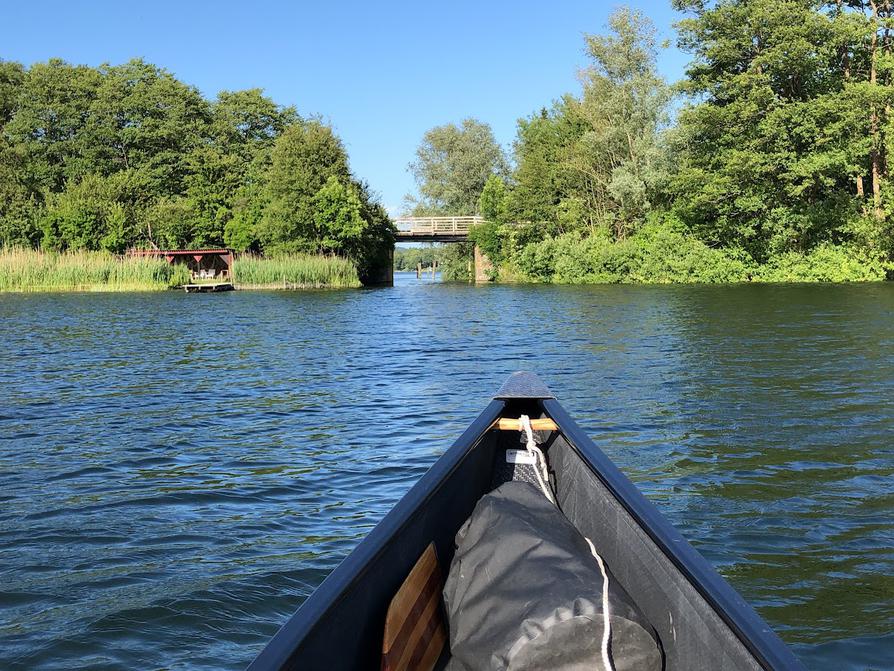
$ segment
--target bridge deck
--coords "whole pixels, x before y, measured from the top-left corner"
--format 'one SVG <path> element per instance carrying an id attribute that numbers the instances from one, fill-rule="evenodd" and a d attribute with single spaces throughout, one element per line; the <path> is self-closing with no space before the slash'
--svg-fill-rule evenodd
<path id="1" fill-rule="evenodd" d="M 403 217 L 395 220 L 398 230 L 396 237 L 397 242 L 462 242 L 468 240 L 469 229 L 473 226 L 484 222 L 483 218 L 478 216 L 460 216 L 458 217 Z"/>

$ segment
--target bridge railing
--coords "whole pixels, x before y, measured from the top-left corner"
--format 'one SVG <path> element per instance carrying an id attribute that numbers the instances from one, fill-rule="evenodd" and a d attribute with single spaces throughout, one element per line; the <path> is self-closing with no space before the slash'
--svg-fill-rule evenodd
<path id="1" fill-rule="evenodd" d="M 467 235 L 471 227 L 485 222 L 482 216 L 443 216 L 441 217 L 404 217 L 396 219 L 395 223 L 400 233 L 410 235 Z"/>

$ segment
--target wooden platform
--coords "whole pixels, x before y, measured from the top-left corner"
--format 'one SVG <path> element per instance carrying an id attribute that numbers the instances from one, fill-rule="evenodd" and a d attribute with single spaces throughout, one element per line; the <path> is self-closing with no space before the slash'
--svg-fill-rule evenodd
<path id="1" fill-rule="evenodd" d="M 183 289 L 188 293 L 207 293 L 229 291 L 233 291 L 235 288 L 232 282 L 220 282 L 218 283 L 212 283 L 190 284 L 183 285 Z"/>

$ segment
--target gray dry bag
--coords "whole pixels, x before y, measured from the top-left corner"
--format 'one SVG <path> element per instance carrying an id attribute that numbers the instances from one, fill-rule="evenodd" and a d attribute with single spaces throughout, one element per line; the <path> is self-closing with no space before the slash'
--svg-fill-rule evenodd
<path id="1" fill-rule="evenodd" d="M 603 629 L 602 600 L 603 576 L 586 540 L 556 506 L 529 483 L 509 481 L 482 498 L 456 536 L 456 551 L 443 592 L 448 618 L 451 659 L 447 668 L 452 671 L 502 670 L 513 671 L 604 671 L 601 652 Z M 656 633 L 622 587 L 609 572 L 610 652 L 615 671 L 661 671 L 664 659 Z"/>

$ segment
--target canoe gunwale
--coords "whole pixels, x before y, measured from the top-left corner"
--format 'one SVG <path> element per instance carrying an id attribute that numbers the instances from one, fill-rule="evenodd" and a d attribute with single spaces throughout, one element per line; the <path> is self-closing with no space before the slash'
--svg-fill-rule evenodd
<path id="1" fill-rule="evenodd" d="M 545 399 L 541 401 L 545 413 L 555 421 L 566 441 L 619 503 L 714 610 L 763 668 L 774 671 L 782 670 L 803 671 L 804 667 L 787 646 L 759 615 L 685 538 L 599 448 L 555 399 Z"/>
<path id="2" fill-rule="evenodd" d="M 651 541 L 716 614 L 760 666 L 771 671 L 803 671 L 804 667 L 757 613 L 683 537 L 680 533 L 598 447 L 555 399 L 534 385 L 517 388 L 522 394 L 534 388 L 536 395 L 510 395 L 492 400 L 472 423 L 341 563 L 332 571 L 272 638 L 248 667 L 249 671 L 298 668 L 315 628 L 325 625 L 370 575 L 372 565 L 387 556 L 392 543 L 416 524 L 417 513 L 450 492 L 451 479 L 460 469 L 472 467 L 467 459 L 473 458 L 499 418 L 524 412 L 534 417 L 541 415 L 552 419 L 572 451 Z"/>
<path id="3" fill-rule="evenodd" d="M 363 579 L 373 561 L 384 552 L 389 541 L 410 523 L 413 516 L 451 475 L 467 455 L 489 431 L 491 426 L 502 414 L 506 406 L 506 401 L 496 399 L 491 401 L 475 420 L 357 546 L 323 581 L 279 630 L 247 668 L 247 671 L 288 668 L 294 654 L 304 638 L 350 591 L 355 584 Z"/>

